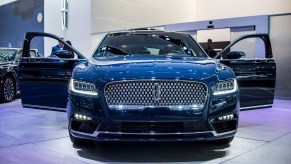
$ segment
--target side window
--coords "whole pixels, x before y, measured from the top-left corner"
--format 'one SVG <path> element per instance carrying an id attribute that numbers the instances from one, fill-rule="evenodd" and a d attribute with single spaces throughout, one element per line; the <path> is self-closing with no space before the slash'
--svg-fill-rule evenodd
<path id="1" fill-rule="evenodd" d="M 248 38 L 240 41 L 235 44 L 230 48 L 230 52 L 241 52 L 245 54 L 246 55 L 241 57 L 248 59 L 257 58 L 265 58 L 265 46 L 263 40 L 260 38 Z"/>
<path id="2" fill-rule="evenodd" d="M 30 57 L 32 58 L 36 58 L 37 57 L 36 52 L 37 51 L 31 50 L 30 51 Z"/>
<path id="3" fill-rule="evenodd" d="M 30 50 L 30 56 L 31 58 L 35 58 L 40 57 L 37 55 L 37 51 L 35 50 Z M 20 61 L 21 57 L 23 53 L 23 50 L 21 50 L 17 52 L 16 57 L 15 56 L 16 61 Z"/>
<path id="4" fill-rule="evenodd" d="M 21 50 L 19 51 L 18 51 L 15 57 L 15 61 L 18 61 L 16 62 L 20 61 L 20 59 L 22 55 L 23 51 Z"/>
<path id="5" fill-rule="evenodd" d="M 252 38 L 247 38 L 240 40 L 229 47 L 223 51 L 222 52 L 220 58 L 223 59 L 243 59 L 266 58 L 266 47 L 265 43 L 263 39 L 259 37 L 250 37 Z"/>
<path id="6" fill-rule="evenodd" d="M 33 38 L 32 39 L 30 43 L 30 49 L 31 49 L 30 53 L 30 57 L 34 58 L 37 57 L 37 51 L 44 57 L 49 58 L 53 58 L 72 59 L 77 59 L 79 58 L 76 52 L 68 46 L 66 44 L 62 43 L 65 42 L 70 45 L 72 45 L 71 41 L 65 40 L 62 41 L 64 42 L 59 41 L 53 38 L 41 36 L 37 36 Z"/>
<path id="7" fill-rule="evenodd" d="M 160 50 L 159 48 L 147 48 L 147 51 L 151 52 L 149 53 L 152 54 L 159 54 Z"/>

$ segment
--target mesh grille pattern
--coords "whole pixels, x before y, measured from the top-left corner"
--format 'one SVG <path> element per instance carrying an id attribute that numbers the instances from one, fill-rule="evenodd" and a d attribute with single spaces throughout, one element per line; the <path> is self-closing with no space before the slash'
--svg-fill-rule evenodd
<path id="1" fill-rule="evenodd" d="M 142 81 L 122 81 L 118 82 L 110 83 L 105 87 L 105 97 L 107 102 L 109 106 L 112 105 L 143 106 L 156 107 L 163 107 L 183 105 L 192 105 L 203 106 L 206 100 L 207 94 L 207 89 L 205 85 L 201 83 L 196 82 L 184 81 L 170 81 L 144 80 Z"/>

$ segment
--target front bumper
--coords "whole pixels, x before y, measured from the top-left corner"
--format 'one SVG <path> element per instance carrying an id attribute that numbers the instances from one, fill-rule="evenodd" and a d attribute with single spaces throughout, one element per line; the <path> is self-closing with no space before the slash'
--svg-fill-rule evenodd
<path id="1" fill-rule="evenodd" d="M 112 132 L 96 131 L 92 134 L 84 133 L 76 131 L 70 129 L 70 132 L 74 137 L 87 139 L 101 141 L 201 141 L 214 140 L 221 139 L 234 136 L 236 132 L 236 130 L 218 134 L 214 131 L 195 132 L 183 133 L 132 133 L 116 132 Z"/>
<path id="2" fill-rule="evenodd" d="M 142 111 L 127 110 L 111 110 L 106 107 L 105 101 L 102 101 L 102 98 L 85 97 L 81 95 L 70 94 L 70 96 L 67 108 L 69 123 L 69 131 L 74 137 L 100 141 L 191 141 L 214 140 L 231 137 L 235 135 L 237 129 L 238 121 L 239 102 L 238 93 L 229 95 L 209 98 L 206 107 L 203 111 L 193 112 L 195 111 L 175 111 L 167 109 L 159 108 L 146 109 Z M 79 120 L 74 117 L 76 113 L 85 115 L 93 119 L 90 120 Z M 232 115 L 232 119 L 219 120 L 218 117 L 222 118 L 227 115 Z"/>

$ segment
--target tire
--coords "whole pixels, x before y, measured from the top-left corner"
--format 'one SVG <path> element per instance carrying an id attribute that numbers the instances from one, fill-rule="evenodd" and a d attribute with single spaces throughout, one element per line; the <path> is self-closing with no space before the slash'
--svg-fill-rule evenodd
<path id="1" fill-rule="evenodd" d="M 69 132 L 70 139 L 73 144 L 77 146 L 91 146 L 95 143 L 91 140 L 89 140 L 75 137 Z"/>
<path id="2" fill-rule="evenodd" d="M 232 142 L 233 138 L 234 140 L 234 135 L 233 137 L 223 138 L 224 139 L 215 140 L 214 143 L 219 144 L 230 144 L 228 143 Z"/>
<path id="3" fill-rule="evenodd" d="M 9 76 L 5 76 L 7 77 L 4 77 L 3 82 L 1 88 L 1 101 L 4 102 L 9 102 L 13 100 L 15 96 L 16 90 L 15 84 L 13 78 Z"/>

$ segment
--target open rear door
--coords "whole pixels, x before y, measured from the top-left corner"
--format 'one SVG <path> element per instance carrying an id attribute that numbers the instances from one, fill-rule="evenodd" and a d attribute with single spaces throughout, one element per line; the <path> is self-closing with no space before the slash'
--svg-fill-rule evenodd
<path id="1" fill-rule="evenodd" d="M 232 68 L 236 76 L 238 83 L 240 94 L 240 103 L 241 109 L 245 109 L 272 106 L 274 98 L 275 87 L 276 71 L 276 66 L 275 62 L 273 58 L 270 40 L 268 34 L 252 34 L 250 35 L 246 35 L 239 38 L 234 41 L 220 52 L 215 58 L 226 65 Z"/>
<path id="2" fill-rule="evenodd" d="M 19 77 L 20 85 L 21 98 L 23 107 L 41 109 L 62 111 L 66 111 L 66 107 L 68 95 L 68 83 L 72 73 L 72 71 L 77 64 L 81 62 L 87 62 L 84 56 L 72 47 L 66 42 L 60 38 L 54 35 L 46 33 L 38 33 L 32 32 L 26 34 L 24 42 L 23 51 L 23 56 L 20 60 L 18 72 Z M 54 39 L 53 44 L 63 43 L 67 50 L 63 50 L 56 53 L 52 56 L 50 50 L 44 55 L 49 57 L 38 58 L 34 58 L 28 57 L 29 55 L 30 48 L 37 48 L 33 46 L 34 40 L 44 39 L 48 38 L 53 41 Z M 68 59 L 68 54 L 75 55 Z M 61 56 L 64 55 L 64 58 Z"/>

